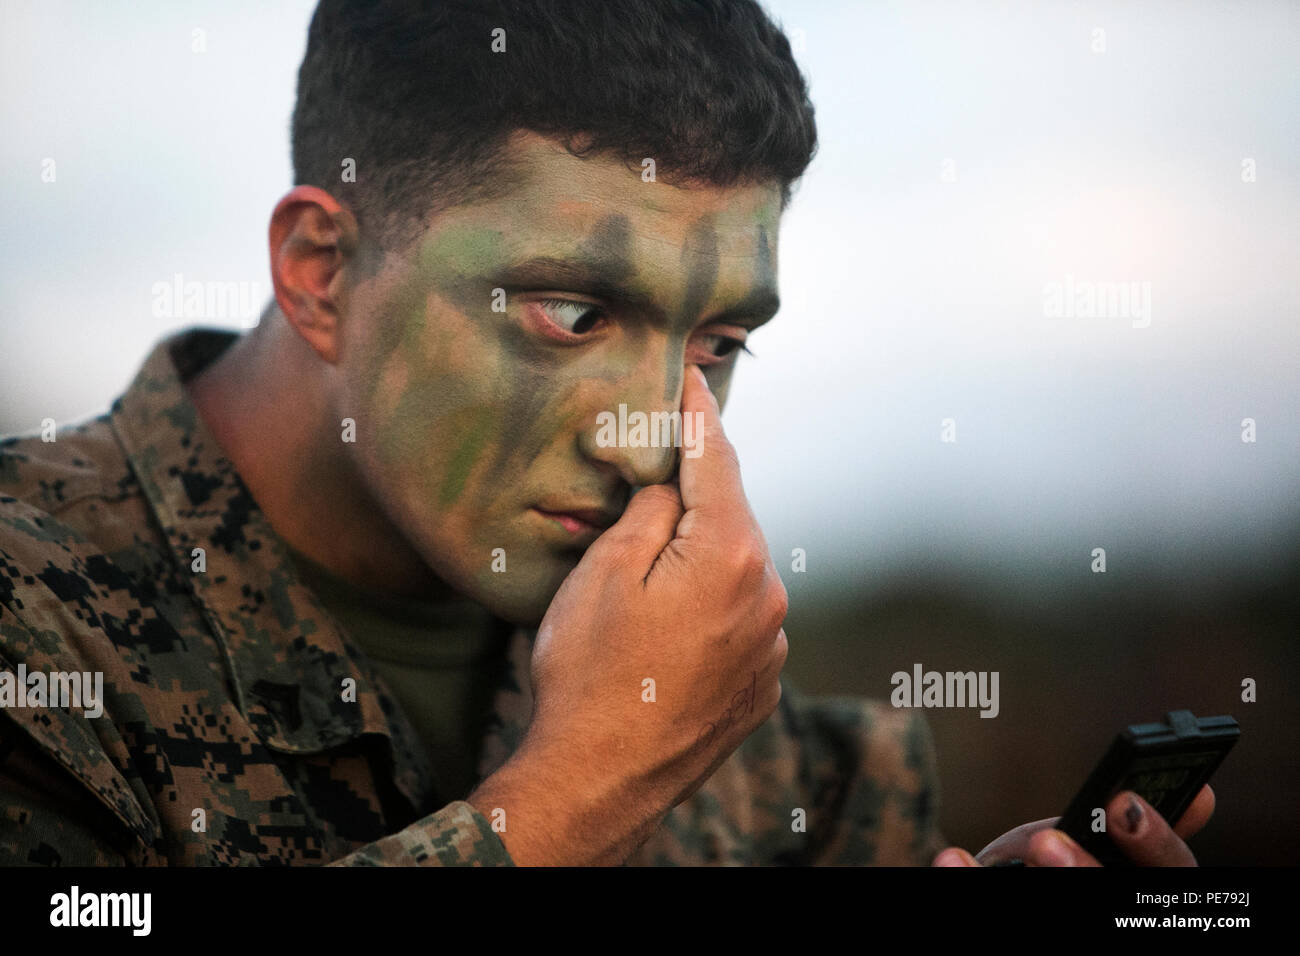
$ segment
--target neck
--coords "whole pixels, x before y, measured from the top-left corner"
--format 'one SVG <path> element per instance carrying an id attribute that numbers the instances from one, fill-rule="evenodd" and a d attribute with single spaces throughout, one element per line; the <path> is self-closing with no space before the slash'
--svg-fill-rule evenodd
<path id="1" fill-rule="evenodd" d="M 241 338 L 186 385 L 203 419 L 278 535 L 290 546 L 342 579 L 373 591 L 432 600 L 455 596 L 431 571 L 387 515 L 366 486 L 341 441 L 342 426 L 332 400 L 337 371 L 296 334 L 275 304 L 266 310 L 257 329 Z"/>

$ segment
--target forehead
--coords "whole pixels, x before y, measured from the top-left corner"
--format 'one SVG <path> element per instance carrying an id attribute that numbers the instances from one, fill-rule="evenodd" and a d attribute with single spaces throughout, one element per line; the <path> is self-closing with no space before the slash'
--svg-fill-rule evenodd
<path id="1" fill-rule="evenodd" d="M 680 297 L 692 283 L 698 300 L 701 274 L 709 276 L 709 296 L 748 296 L 760 285 L 775 292 L 775 259 L 780 216 L 780 189 L 776 183 L 728 187 L 672 185 L 661 181 L 645 181 L 638 169 L 610 155 L 575 158 L 555 140 L 522 130 L 509 141 L 513 174 L 504 178 L 505 188 L 491 199 L 450 208 L 438 214 L 420 245 L 424 264 L 467 258 L 494 265 L 540 258 L 596 260 L 623 276 L 630 288 L 663 297 Z"/>

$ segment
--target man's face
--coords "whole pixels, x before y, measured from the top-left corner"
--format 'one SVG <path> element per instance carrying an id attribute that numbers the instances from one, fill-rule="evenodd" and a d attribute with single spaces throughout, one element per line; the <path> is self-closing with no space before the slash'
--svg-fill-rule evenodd
<path id="1" fill-rule="evenodd" d="M 631 488 L 672 479 L 679 451 L 671 447 L 605 447 L 597 439 L 599 413 L 670 413 L 679 409 L 686 363 L 698 363 L 722 403 L 745 335 L 775 314 L 779 186 L 685 189 L 648 181 L 615 158 L 576 159 L 551 139 L 520 131 L 512 146 L 527 175 L 506 197 L 445 210 L 409 250 L 386 260 L 379 273 L 351 290 L 342 312 L 340 416 L 357 422 L 355 453 L 364 480 L 395 524 L 440 577 L 505 619 L 530 624 L 540 620 L 559 586 L 600 531 L 623 511 Z"/>

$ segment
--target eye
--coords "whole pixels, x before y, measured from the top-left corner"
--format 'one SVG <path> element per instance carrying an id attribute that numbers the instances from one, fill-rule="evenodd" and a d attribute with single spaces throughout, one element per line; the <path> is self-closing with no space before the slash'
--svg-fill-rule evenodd
<path id="1" fill-rule="evenodd" d="M 723 358 L 740 348 L 744 347 L 744 343 L 735 338 L 713 334 L 701 337 L 700 345 L 716 357 Z"/>
<path id="2" fill-rule="evenodd" d="M 605 314 L 600 308 L 587 302 L 554 298 L 537 300 L 547 317 L 564 332 L 574 335 L 582 335 L 591 331 Z"/>
<path id="3" fill-rule="evenodd" d="M 747 330 L 740 327 L 730 326 L 715 326 L 692 337 L 688 346 L 686 361 L 703 366 L 719 364 L 739 350 L 752 354 L 746 346 Z"/>

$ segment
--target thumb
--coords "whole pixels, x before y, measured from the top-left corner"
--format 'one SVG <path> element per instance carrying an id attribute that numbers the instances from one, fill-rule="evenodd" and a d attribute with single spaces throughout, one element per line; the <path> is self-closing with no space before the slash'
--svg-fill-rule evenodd
<path id="1" fill-rule="evenodd" d="M 968 852 L 958 847 L 949 847 L 938 854 L 932 862 L 931 867 L 978 867 L 982 865 Z"/>
<path id="2" fill-rule="evenodd" d="M 656 557 L 676 535 L 677 527 L 685 512 L 678 487 L 671 483 L 643 486 L 631 499 L 619 520 L 604 532 L 598 540 L 605 547 L 613 545 L 647 557 Z"/>
<path id="3" fill-rule="evenodd" d="M 1175 833 L 1184 840 L 1195 834 L 1205 826 L 1214 812 L 1216 805 L 1216 797 L 1208 784 L 1202 787 L 1193 801 L 1183 813 L 1179 820 L 1175 822 L 1171 821 Z"/>

